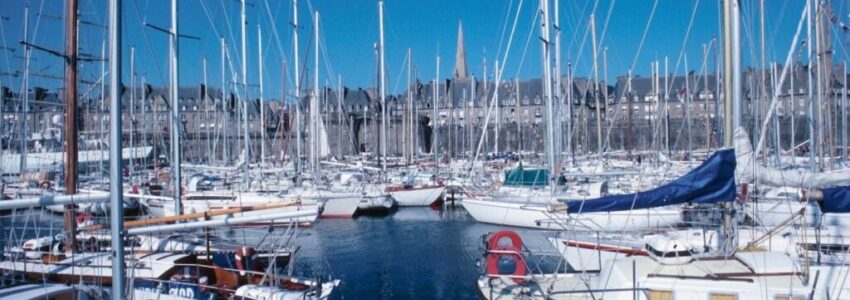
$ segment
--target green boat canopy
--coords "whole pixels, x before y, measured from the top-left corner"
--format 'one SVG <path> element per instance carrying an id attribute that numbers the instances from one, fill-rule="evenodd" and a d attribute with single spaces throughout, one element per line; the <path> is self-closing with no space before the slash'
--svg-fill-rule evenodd
<path id="1" fill-rule="evenodd" d="M 505 179 L 504 186 L 533 187 L 548 186 L 549 171 L 545 169 L 526 169 L 520 166 L 515 169 L 505 171 Z"/>

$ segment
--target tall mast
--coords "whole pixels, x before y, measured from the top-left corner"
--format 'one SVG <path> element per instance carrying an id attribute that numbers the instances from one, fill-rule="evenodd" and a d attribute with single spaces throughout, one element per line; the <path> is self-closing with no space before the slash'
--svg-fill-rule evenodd
<path id="1" fill-rule="evenodd" d="M 386 94 L 385 87 L 385 60 L 384 37 L 383 14 L 383 10 L 384 4 L 382 0 L 379 0 L 378 4 L 379 18 L 379 75 L 379 88 L 381 108 L 381 118 L 382 122 L 381 127 L 381 147 L 382 169 L 385 176 L 387 169 L 387 151 L 386 147 L 387 113 L 385 94 Z"/>
<path id="2" fill-rule="evenodd" d="M 499 153 L 499 135 L 501 120 L 500 111 L 501 113 L 501 108 L 499 100 L 499 86 L 500 82 L 499 67 L 499 60 L 495 60 L 494 75 L 495 80 L 493 86 L 494 99 L 496 110 L 496 116 L 494 140 L 494 152 Z"/>
<path id="3" fill-rule="evenodd" d="M 110 139 L 109 143 L 110 169 L 110 224 L 112 264 L 112 299 L 116 300 L 125 298 L 126 291 L 124 287 L 125 280 L 123 226 L 124 218 L 123 213 L 122 188 L 123 190 L 121 163 L 122 142 L 121 101 L 122 55 L 121 50 L 122 0 L 112 0 L 109 9 L 110 71 L 111 76 L 110 91 Z M 176 3 L 173 8 L 176 12 Z"/>
<path id="4" fill-rule="evenodd" d="M 736 105 L 741 101 L 735 97 L 740 97 L 740 81 L 739 64 L 740 52 L 738 19 L 739 17 L 739 4 L 737 0 L 723 2 L 723 9 L 724 69 L 724 98 L 725 102 L 724 109 L 724 147 L 729 148 L 733 147 L 733 129 L 741 123 L 735 123 L 740 120 L 740 107 Z M 724 243 L 722 248 L 725 255 L 731 255 L 737 246 L 737 243 L 734 238 L 733 217 L 733 202 L 724 202 L 723 225 L 723 229 Z"/>
<path id="5" fill-rule="evenodd" d="M 410 137 L 408 141 L 409 145 L 405 145 L 405 150 L 408 163 L 410 163 L 412 159 L 414 151 L 413 147 L 413 143 L 415 136 L 413 133 L 414 120 L 413 119 L 413 101 L 412 97 L 413 93 L 412 76 L 412 49 L 408 47 L 408 70 L 407 74 L 408 88 L 408 95 L 407 114 L 408 118 L 407 123 L 406 134 L 401 136 L 408 136 Z"/>
<path id="6" fill-rule="evenodd" d="M 557 109 L 558 113 L 556 118 L 558 121 L 558 125 L 554 130 L 560 130 L 563 120 L 561 116 L 563 101 L 561 91 L 561 29 L 559 23 L 559 4 L 560 0 L 554 0 L 554 14 L 553 27 L 555 31 L 554 36 L 554 48 L 555 46 L 554 55 L 554 97 L 558 104 Z M 562 160 L 560 148 L 562 147 L 561 139 L 562 135 L 559 133 L 553 133 L 553 135 L 557 141 L 555 144 L 557 152 L 559 165 Z"/>
<path id="7" fill-rule="evenodd" d="M 549 44 L 550 37 L 548 4 L 549 0 L 540 0 L 541 20 L 540 28 L 541 39 L 542 61 L 544 92 L 546 111 L 546 141 L 545 141 L 547 156 L 547 162 L 550 173 L 550 179 L 555 178 L 554 175 L 559 169 L 555 162 L 554 155 L 555 143 L 553 130 L 553 110 L 551 65 L 550 64 L 551 56 Z"/>
<path id="8" fill-rule="evenodd" d="M 201 99 L 204 101 L 204 108 L 205 112 L 204 117 L 204 121 L 210 114 L 210 109 L 209 100 L 213 98 L 209 96 L 209 92 L 207 78 L 207 61 L 205 55 L 202 60 L 203 74 L 203 87 L 202 94 L 205 96 Z M 211 163 L 214 156 L 213 155 L 212 145 L 211 126 L 204 126 L 206 130 L 207 142 L 207 154 L 210 155 L 208 159 L 208 163 Z"/>
<path id="9" fill-rule="evenodd" d="M 241 4 L 241 71 L 242 79 L 241 77 L 242 93 L 241 101 L 242 103 L 243 133 L 243 143 L 246 167 L 250 162 L 250 140 L 248 128 L 248 111 L 247 107 L 248 103 L 247 62 L 247 41 L 246 28 L 247 24 L 246 13 L 246 0 L 242 0 Z M 247 172 L 243 172 L 243 176 L 244 180 L 243 184 L 247 184 Z"/>
<path id="10" fill-rule="evenodd" d="M 28 149 L 27 140 L 27 134 L 28 130 L 27 117 L 29 114 L 29 93 L 28 89 L 29 82 L 30 48 L 28 44 L 24 44 L 24 72 L 22 81 L 23 81 L 21 92 L 23 97 L 22 114 L 20 130 L 20 141 L 21 145 L 20 156 L 20 174 L 24 174 L 26 168 L 27 147 Z M 29 6 L 25 6 L 24 13 L 24 28 L 23 36 L 25 41 L 28 41 Z"/>
<path id="11" fill-rule="evenodd" d="M 319 81 L 319 14 L 317 10 L 314 13 L 313 25 L 314 29 L 314 54 L 313 91 L 311 99 L 310 116 L 311 156 L 311 162 L 315 176 L 317 179 L 321 168 L 319 165 L 321 152 L 320 147 L 319 126 Z"/>
<path id="12" fill-rule="evenodd" d="M 434 92 L 432 108 L 432 125 L 433 147 L 433 151 L 435 162 L 435 171 L 439 166 L 439 132 L 438 127 L 439 123 L 438 118 L 437 107 L 439 103 L 439 94 L 441 89 L 439 85 L 440 67 L 440 57 L 439 54 L 436 58 L 436 70 L 433 88 Z"/>
<path id="13" fill-rule="evenodd" d="M 259 25 L 257 25 L 258 43 L 258 56 L 259 94 L 260 116 L 260 123 L 259 127 L 260 131 L 260 161 L 262 166 L 265 166 L 265 150 L 266 140 L 265 136 L 266 132 L 265 111 L 263 83 L 263 56 L 262 33 L 261 29 Z"/>
<path id="14" fill-rule="evenodd" d="M 593 93 L 595 103 L 595 107 L 597 122 L 596 126 L 597 132 L 597 151 L 601 158 L 603 153 L 601 119 L 601 110 L 599 98 L 600 92 L 598 70 L 598 48 L 596 38 L 596 32 L 595 15 L 591 14 L 590 18 L 592 39 L 593 61 L 593 70 L 594 74 Z"/>
<path id="15" fill-rule="evenodd" d="M 222 86 L 221 101 L 221 105 L 223 117 L 222 123 L 219 124 L 229 125 L 229 117 L 230 113 L 227 109 L 227 104 L 229 101 L 228 86 L 226 78 L 226 50 L 227 46 L 224 38 L 220 38 L 221 56 L 221 82 Z M 221 126 L 223 138 L 222 156 L 222 160 L 225 164 L 229 161 L 228 126 Z"/>
<path id="16" fill-rule="evenodd" d="M 293 0 L 293 20 L 292 24 L 293 30 L 293 61 L 294 73 L 295 89 L 294 94 L 296 142 L 296 155 L 294 159 L 296 178 L 296 183 L 300 185 L 301 179 L 301 139 L 302 141 L 301 132 L 300 92 L 301 86 L 299 69 L 298 24 L 298 9 L 297 0 Z"/>
<path id="17" fill-rule="evenodd" d="M 174 195 L 174 212 L 176 216 L 182 214 L 181 195 L 181 169 L 180 164 L 181 160 L 180 133 L 180 111 L 178 89 L 179 89 L 178 48 L 179 44 L 178 23 L 178 0 L 172 0 L 171 5 L 171 32 L 169 36 L 170 44 L 170 80 L 171 114 L 171 136 L 170 134 L 172 156 L 171 167 L 173 175 Z"/>
<path id="18" fill-rule="evenodd" d="M 65 59 L 66 64 L 65 73 L 65 95 L 66 105 L 65 110 L 66 114 L 64 122 L 65 128 L 65 137 L 66 143 L 64 172 L 65 170 L 65 184 L 66 194 L 71 195 L 76 194 L 77 190 L 77 186 L 76 182 L 77 176 L 78 149 L 77 116 L 77 89 L 76 85 L 77 79 L 77 0 L 69 0 L 67 3 L 65 31 L 66 42 L 65 49 L 66 54 Z M 75 205 L 65 205 L 64 210 L 64 226 L 66 234 L 66 238 L 70 241 L 70 249 L 76 249 L 76 236 Z M 23 159 L 26 155 L 22 152 L 21 158 Z M 25 170 L 22 165 L 21 174 Z"/>
<path id="19" fill-rule="evenodd" d="M 568 59 L 567 68 L 567 96 L 566 111 L 567 117 L 566 132 L 567 130 L 566 139 L 566 150 L 570 155 L 570 162 L 573 166 L 575 162 L 575 154 L 572 147 L 572 137 L 573 115 L 572 111 L 573 107 L 573 101 L 572 97 L 573 93 L 573 86 L 572 63 Z"/>

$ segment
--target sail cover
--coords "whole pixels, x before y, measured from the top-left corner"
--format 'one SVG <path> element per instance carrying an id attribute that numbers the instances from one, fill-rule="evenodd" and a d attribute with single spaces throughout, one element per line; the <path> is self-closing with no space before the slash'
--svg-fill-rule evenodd
<path id="1" fill-rule="evenodd" d="M 669 183 L 650 190 L 631 194 L 607 196 L 595 199 L 585 200 L 562 200 L 568 207 L 569 213 L 607 212 L 649 208 L 686 203 L 711 203 L 727 201 L 733 201 L 735 197 L 735 184 L 734 175 L 736 164 L 734 149 L 725 149 L 716 152 L 699 166 L 683 176 Z"/>
<path id="2" fill-rule="evenodd" d="M 842 187 L 830 188 L 823 189 L 823 200 L 821 204 L 821 210 L 825 213 L 846 213 L 850 212 L 850 187 L 846 186 Z"/>
<path id="3" fill-rule="evenodd" d="M 850 169 L 844 169 L 826 172 L 811 172 L 799 169 L 783 170 L 764 166 L 754 160 L 753 150 L 746 131 L 739 126 L 734 133 L 734 145 L 736 150 L 737 160 L 737 166 L 736 177 L 739 183 L 757 183 L 770 186 L 779 187 L 790 187 L 811 189 L 846 185 L 850 180 Z"/>

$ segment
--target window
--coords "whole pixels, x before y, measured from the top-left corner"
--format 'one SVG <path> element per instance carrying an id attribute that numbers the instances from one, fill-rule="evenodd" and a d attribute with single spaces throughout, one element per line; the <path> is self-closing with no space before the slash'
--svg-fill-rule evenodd
<path id="1" fill-rule="evenodd" d="M 717 293 L 711 293 L 709 297 L 710 300 L 736 300 L 737 298 L 737 296 L 733 294 Z"/>
<path id="2" fill-rule="evenodd" d="M 654 290 L 650 290 L 647 295 L 648 300 L 674 300 L 672 291 Z"/>
<path id="3" fill-rule="evenodd" d="M 778 295 L 773 299 L 778 300 L 802 300 L 806 299 L 806 297 L 802 295 Z"/>

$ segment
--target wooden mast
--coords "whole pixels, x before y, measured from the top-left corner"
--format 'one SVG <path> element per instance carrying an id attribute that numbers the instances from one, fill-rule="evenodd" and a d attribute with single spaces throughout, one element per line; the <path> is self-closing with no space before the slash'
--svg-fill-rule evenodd
<path id="1" fill-rule="evenodd" d="M 64 170 L 65 176 L 65 188 L 67 194 L 72 195 L 77 193 L 77 174 L 78 152 L 77 115 L 76 110 L 77 104 L 77 89 L 76 85 L 77 77 L 77 49 L 78 45 L 77 36 L 77 0 L 68 0 L 66 5 L 65 44 L 65 50 L 66 54 L 65 59 L 66 64 L 65 73 L 65 97 L 66 105 L 65 109 L 66 115 L 64 120 L 66 145 Z M 64 206 L 64 228 L 69 242 L 68 249 L 76 249 L 76 244 L 75 232 L 76 228 L 75 213 L 76 206 L 72 204 Z"/>

